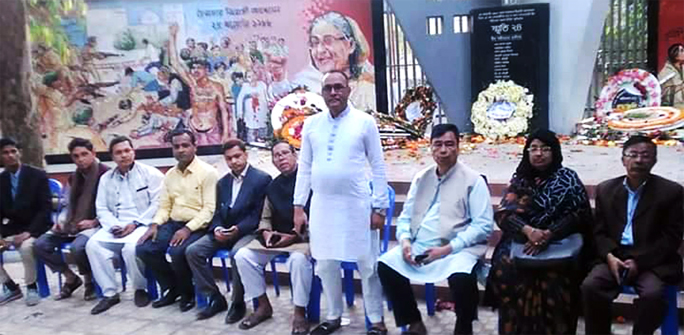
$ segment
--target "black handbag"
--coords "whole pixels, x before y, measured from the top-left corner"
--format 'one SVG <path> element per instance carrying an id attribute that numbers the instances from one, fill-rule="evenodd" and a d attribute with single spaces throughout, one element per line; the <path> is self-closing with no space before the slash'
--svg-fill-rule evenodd
<path id="1" fill-rule="evenodd" d="M 583 244 L 582 234 L 576 233 L 557 241 L 551 241 L 547 246 L 547 248 L 536 255 L 529 255 L 524 253 L 525 244 L 513 241 L 511 245 L 510 256 L 516 266 L 523 268 L 542 268 L 563 265 L 575 260 L 578 257 Z"/>

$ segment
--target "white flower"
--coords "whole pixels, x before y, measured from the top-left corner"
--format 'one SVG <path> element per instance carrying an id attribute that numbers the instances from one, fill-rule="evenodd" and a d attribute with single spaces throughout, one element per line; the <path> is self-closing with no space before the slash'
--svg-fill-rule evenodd
<path id="1" fill-rule="evenodd" d="M 489 139 L 496 139 L 507 136 L 512 137 L 527 131 L 528 125 L 528 119 L 532 118 L 533 94 L 528 94 L 529 90 L 510 81 L 498 81 L 495 83 L 490 83 L 487 89 L 478 94 L 478 100 L 472 105 L 471 114 L 471 120 L 474 126 L 474 131 Z M 487 111 L 492 103 L 497 101 L 508 101 L 515 104 L 516 108 L 511 117 L 505 121 L 492 119 L 487 116 Z"/>

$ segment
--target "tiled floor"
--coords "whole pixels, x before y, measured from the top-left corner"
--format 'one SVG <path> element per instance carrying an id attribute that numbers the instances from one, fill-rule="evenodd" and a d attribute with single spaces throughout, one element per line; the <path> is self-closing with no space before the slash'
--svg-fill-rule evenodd
<path id="1" fill-rule="evenodd" d="M 137 308 L 132 304 L 132 291 L 122 292 L 122 302 L 103 314 L 93 316 L 88 313 L 96 302 L 86 302 L 82 300 L 82 289 L 77 290 L 72 298 L 65 301 L 55 301 L 51 298 L 44 299 L 38 306 L 28 307 L 21 301 L 16 301 L 0 307 L 0 335 L 26 334 L 37 335 L 125 334 L 176 335 L 260 334 L 277 335 L 291 333 L 290 320 L 292 309 L 290 302 L 290 293 L 287 287 L 281 287 L 281 296 L 277 298 L 271 286 L 268 293 L 274 308 L 274 317 L 248 332 L 241 330 L 235 325 L 227 325 L 223 323 L 224 313 L 208 320 L 195 321 L 195 310 L 181 314 L 176 305 L 160 309 L 147 308 Z M 421 309 L 430 334 L 450 334 L 453 329 L 455 317 L 452 312 L 439 312 L 433 317 L 427 317 L 422 301 Z M 357 296 L 355 307 L 347 310 L 344 316 L 350 319 L 351 323 L 335 333 L 340 335 L 365 334 L 361 297 Z M 497 320 L 496 313 L 482 307 L 479 312 L 480 320 L 475 323 L 474 328 L 475 334 L 496 334 Z M 5 265 L 10 275 L 18 281 L 22 281 L 23 272 L 21 264 L 16 262 Z M 391 334 L 399 334 L 400 330 L 394 327 L 392 313 L 386 311 L 385 316 Z M 627 324 L 615 325 L 615 334 L 631 334 L 631 326 Z M 52 293 L 56 292 L 57 279 L 55 275 L 49 275 Z M 583 334 L 583 325 L 580 320 L 579 334 Z M 325 301 L 323 297 L 322 305 L 325 310 Z"/>

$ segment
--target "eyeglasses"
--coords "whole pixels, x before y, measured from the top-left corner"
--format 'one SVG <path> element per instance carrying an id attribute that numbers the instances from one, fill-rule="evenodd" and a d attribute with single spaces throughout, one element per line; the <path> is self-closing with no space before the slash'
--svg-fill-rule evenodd
<path id="1" fill-rule="evenodd" d="M 645 159 L 650 159 L 654 157 L 654 155 L 650 153 L 646 152 L 625 152 L 627 153 L 623 153 L 623 157 L 627 158 L 634 159 L 638 157 Z"/>
<path id="2" fill-rule="evenodd" d="M 341 84 L 335 84 L 333 85 L 327 85 L 323 86 L 322 90 L 327 93 L 334 91 L 338 92 L 344 89 L 348 88 L 349 87 Z"/>
<path id="3" fill-rule="evenodd" d="M 322 38 L 322 42 L 325 47 L 331 47 L 335 41 L 339 41 L 348 39 L 345 36 L 337 37 L 331 35 L 327 35 Z M 321 42 L 321 38 L 311 36 L 309 40 L 308 44 L 310 48 L 314 48 L 318 47 Z"/>
<path id="4" fill-rule="evenodd" d="M 540 152 L 545 154 L 548 153 L 552 152 L 552 148 L 548 146 L 542 146 L 540 147 L 531 147 L 527 148 L 527 150 L 529 153 Z"/>

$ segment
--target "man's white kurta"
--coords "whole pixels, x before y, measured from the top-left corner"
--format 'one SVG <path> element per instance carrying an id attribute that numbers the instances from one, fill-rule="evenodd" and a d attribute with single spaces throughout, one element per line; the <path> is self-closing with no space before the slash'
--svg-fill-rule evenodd
<path id="1" fill-rule="evenodd" d="M 318 260 L 356 261 L 360 257 L 368 257 L 371 253 L 371 238 L 370 224 L 371 208 L 388 208 L 387 185 L 383 154 L 378 129 L 373 117 L 363 112 L 347 107 L 336 119 L 328 112 L 320 113 L 310 117 L 305 121 L 302 132 L 302 142 L 293 205 L 305 205 L 310 189 L 314 193 L 311 200 L 309 222 L 310 246 L 313 257 Z M 372 175 L 373 193 L 370 187 L 367 168 L 368 164 Z"/>

